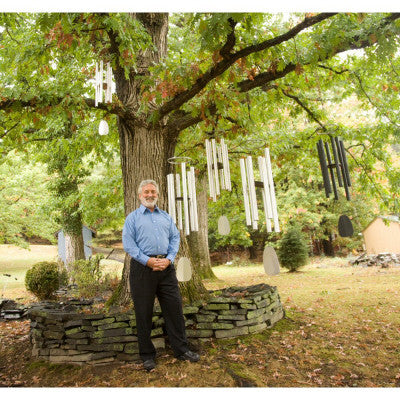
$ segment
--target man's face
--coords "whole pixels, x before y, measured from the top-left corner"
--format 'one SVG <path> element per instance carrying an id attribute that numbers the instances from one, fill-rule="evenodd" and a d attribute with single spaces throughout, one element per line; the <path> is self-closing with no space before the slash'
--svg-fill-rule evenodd
<path id="1" fill-rule="evenodd" d="M 158 195 L 156 187 L 152 184 L 148 184 L 144 186 L 143 186 L 139 195 L 139 198 L 141 202 L 144 206 L 149 208 L 152 209 L 154 208 L 158 199 Z"/>

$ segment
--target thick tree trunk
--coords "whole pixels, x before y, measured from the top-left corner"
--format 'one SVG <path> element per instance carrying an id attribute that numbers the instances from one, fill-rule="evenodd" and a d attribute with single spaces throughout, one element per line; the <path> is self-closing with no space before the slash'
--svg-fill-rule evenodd
<path id="1" fill-rule="evenodd" d="M 137 190 L 140 182 L 145 179 L 153 179 L 160 185 L 160 191 L 158 205 L 161 209 L 166 209 L 167 203 L 167 185 L 166 178 L 167 174 L 172 172 L 172 165 L 168 163 L 168 159 L 174 156 L 175 144 L 163 131 L 161 126 L 156 129 L 148 130 L 140 127 L 133 133 L 121 120 L 119 126 L 120 132 L 120 146 L 124 188 L 125 214 L 127 215 L 140 205 Z M 205 295 L 206 291 L 201 281 L 197 268 L 197 263 L 191 259 L 193 270 L 192 280 L 181 285 L 181 290 L 183 298 L 189 301 L 197 300 Z M 126 304 L 130 302 L 129 273 L 129 268 L 130 258 L 127 254 L 125 260 L 121 285 L 122 285 L 119 302 Z M 191 257 L 184 233 L 181 230 L 181 244 L 177 259 L 182 256 Z"/>
<path id="2" fill-rule="evenodd" d="M 145 179 L 154 179 L 159 185 L 160 189 L 158 205 L 161 209 L 166 209 L 167 201 L 167 174 L 173 172 L 173 166 L 168 163 L 168 159 L 174 156 L 176 142 L 179 132 L 171 132 L 165 127 L 168 121 L 166 118 L 151 124 L 143 117 L 136 119 L 132 117 L 123 118 L 119 116 L 118 123 L 122 173 L 123 177 L 125 214 L 126 216 L 140 205 L 137 190 L 140 182 Z M 125 106 L 135 112 L 138 110 L 141 99 L 141 87 L 143 83 L 142 76 L 148 74 L 149 67 L 160 62 L 166 56 L 167 46 L 168 15 L 156 13 L 131 14 L 144 25 L 150 35 L 157 51 L 149 49 L 137 55 L 137 72 L 132 72 L 127 80 L 123 68 L 117 67 L 114 73 L 118 98 Z M 207 293 L 198 276 L 196 265 L 194 269 L 191 281 L 182 285 L 182 294 L 185 299 L 191 301 L 205 295 Z M 130 258 L 127 254 L 125 260 L 121 285 L 118 302 L 126 304 L 130 302 L 129 273 L 129 266 Z M 188 249 L 185 236 L 181 233 L 181 245 L 177 260 L 181 256 L 189 256 Z M 153 104 L 149 102 L 148 107 L 152 110 Z"/>
<path id="3" fill-rule="evenodd" d="M 85 259 L 84 248 L 84 244 L 82 232 L 78 235 L 73 233 L 65 233 L 65 240 L 66 262 L 66 267 L 69 272 L 70 270 L 70 264 L 77 260 Z"/>
<path id="4" fill-rule="evenodd" d="M 208 201 L 207 186 L 207 178 L 205 174 L 199 175 L 196 186 L 197 192 L 198 215 L 199 223 L 199 232 L 191 232 L 187 239 L 190 250 L 191 259 L 201 278 L 206 279 L 215 279 L 216 277 L 211 267 L 211 264 L 208 241 L 208 216 L 207 205 Z"/>

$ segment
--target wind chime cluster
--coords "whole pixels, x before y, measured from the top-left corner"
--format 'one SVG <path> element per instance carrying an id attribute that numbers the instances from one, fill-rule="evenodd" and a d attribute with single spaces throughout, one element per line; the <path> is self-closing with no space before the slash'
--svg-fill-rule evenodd
<path id="1" fill-rule="evenodd" d="M 224 139 L 221 139 L 219 147 L 216 143 L 215 139 L 211 139 L 211 143 L 207 138 L 205 142 L 208 176 L 210 198 L 211 196 L 215 203 L 218 195 L 220 195 L 220 189 L 231 191 L 230 171 L 228 153 L 227 145 L 225 144 Z"/>
<path id="2" fill-rule="evenodd" d="M 259 216 L 256 193 L 256 187 L 261 188 L 267 232 L 280 232 L 278 215 L 269 149 L 265 148 L 265 157 L 258 157 L 259 174 L 262 181 L 255 181 L 251 155 L 240 160 L 240 164 L 246 219 L 246 223 L 254 229 L 258 229 Z M 189 171 L 186 171 L 186 162 L 181 162 L 181 174 L 167 174 L 168 196 L 168 211 L 172 218 L 179 228 L 189 235 L 191 231 L 199 231 L 194 167 L 190 167 Z M 222 190 L 232 191 L 228 152 L 227 146 L 222 138 L 218 146 L 215 139 L 206 139 L 205 143 L 209 189 L 210 196 L 215 202 Z M 223 226 L 225 232 L 229 232 L 229 221 L 225 218 Z M 170 163 L 178 165 L 171 158 Z"/>
<path id="3" fill-rule="evenodd" d="M 100 63 L 96 63 L 95 76 L 95 106 L 97 107 L 99 102 L 100 104 L 103 100 L 103 91 L 104 93 L 104 99 L 105 103 L 112 103 L 112 92 L 113 94 L 112 85 L 112 71 L 110 63 L 108 62 L 105 69 L 103 67 L 103 61 L 100 61 Z M 104 77 L 104 72 L 105 74 L 105 80 Z"/>
<path id="4" fill-rule="evenodd" d="M 198 223 L 197 202 L 196 196 L 195 177 L 194 167 L 190 167 L 190 169 L 186 172 L 186 162 L 181 162 L 181 175 L 172 173 L 167 175 L 168 196 L 168 211 L 174 222 L 181 231 L 184 228 L 185 235 L 189 235 L 191 231 L 199 231 Z"/>
<path id="5" fill-rule="evenodd" d="M 317 146 L 319 158 L 323 179 L 326 196 L 328 199 L 333 189 L 334 199 L 338 201 L 338 192 L 335 177 L 335 170 L 339 187 L 344 187 L 347 200 L 350 200 L 349 188 L 351 184 L 347 161 L 344 145 L 342 140 L 337 137 L 333 137 L 330 135 L 331 146 L 333 157 L 332 159 L 328 142 L 323 143 L 322 139 L 318 141 Z"/>
<path id="6" fill-rule="evenodd" d="M 247 159 L 240 159 L 240 165 L 246 220 L 247 225 L 252 227 L 254 229 L 258 229 L 259 216 L 257 202 L 256 191 L 256 187 L 261 188 L 267 232 L 272 232 L 272 221 L 275 233 L 280 231 L 276 200 L 269 150 L 269 148 L 265 148 L 265 157 L 258 157 L 258 164 L 261 181 L 256 181 L 254 177 L 253 163 L 251 155 L 245 158 Z"/>

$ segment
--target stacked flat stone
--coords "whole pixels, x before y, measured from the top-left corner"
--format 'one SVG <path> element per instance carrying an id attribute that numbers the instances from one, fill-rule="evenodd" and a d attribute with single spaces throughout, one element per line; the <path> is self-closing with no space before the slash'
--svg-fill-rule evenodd
<path id="1" fill-rule="evenodd" d="M 103 364 L 118 361 L 134 361 L 139 359 L 137 339 L 136 321 L 133 312 L 107 314 L 103 313 L 89 314 L 81 312 L 66 312 L 56 309 L 32 308 L 29 312 L 31 323 L 30 338 L 33 345 L 32 352 L 33 356 L 55 363 L 90 364 Z M 163 318 L 156 314 L 153 318 L 153 328 L 151 334 L 152 340 L 156 348 L 165 348 L 165 342 L 163 336 Z"/>
<path id="2" fill-rule="evenodd" d="M 32 356 L 54 363 L 85 364 L 103 364 L 117 361 L 128 362 L 139 360 L 135 314 L 131 311 L 127 312 L 92 313 L 88 310 L 68 311 L 58 306 L 52 308 L 48 305 L 32 307 L 29 313 L 31 324 Z M 263 284 L 247 287 L 236 287 L 210 292 L 210 298 L 207 304 L 196 303 L 183 308 L 187 335 L 190 340 L 204 340 L 228 338 L 254 333 L 271 327 L 285 315 L 276 287 Z M 156 349 L 165 348 L 165 325 L 160 308 L 155 306 L 151 336 Z"/>
<path id="3" fill-rule="evenodd" d="M 261 284 L 248 287 L 233 287 L 218 291 L 212 292 L 207 304 L 198 309 L 195 313 L 188 313 L 188 317 L 195 322 L 186 332 L 189 338 L 230 338 L 254 333 L 271 327 L 284 316 L 284 311 L 276 288 L 265 284 Z"/>

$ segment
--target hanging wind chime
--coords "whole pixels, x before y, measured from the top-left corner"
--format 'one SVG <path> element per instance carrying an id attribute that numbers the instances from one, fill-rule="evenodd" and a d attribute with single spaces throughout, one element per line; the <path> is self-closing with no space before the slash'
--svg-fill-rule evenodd
<path id="1" fill-rule="evenodd" d="M 331 152 L 329 144 L 321 139 L 317 142 L 317 147 L 326 197 L 329 198 L 332 192 L 334 196 L 334 200 L 338 200 L 338 187 L 344 187 L 347 200 L 350 201 L 350 195 L 349 188 L 351 184 L 345 148 L 343 142 L 340 138 L 329 135 L 331 146 Z M 343 237 L 348 237 L 352 236 L 354 231 L 351 221 L 347 215 L 340 215 L 338 223 L 338 227 L 339 235 Z"/>
<path id="2" fill-rule="evenodd" d="M 254 177 L 253 162 L 251 156 L 247 156 L 246 159 L 240 159 L 240 165 L 246 220 L 246 224 L 253 227 L 253 229 L 258 229 L 258 224 L 259 218 L 256 193 L 256 187 L 261 188 L 266 224 L 267 232 L 272 232 L 272 221 L 275 232 L 280 232 L 274 185 L 270 157 L 269 148 L 265 148 L 265 157 L 258 157 L 259 174 L 260 174 L 261 181 L 256 181 Z"/>
<path id="3" fill-rule="evenodd" d="M 195 181 L 195 175 L 194 166 L 186 170 L 186 161 L 178 162 L 179 159 L 189 160 L 189 157 L 173 157 L 168 160 L 169 163 L 177 166 L 180 164 L 181 170 L 181 174 L 177 173 L 172 173 L 167 175 L 168 200 L 168 212 L 171 217 L 180 230 L 184 229 L 185 235 L 189 235 L 191 231 L 199 231 L 198 222 L 197 203 Z M 190 259 L 186 257 L 180 257 L 177 263 L 176 269 L 176 273 L 178 281 L 183 282 L 189 281 L 192 276 L 192 269 Z"/>
<path id="4" fill-rule="evenodd" d="M 210 140 L 206 139 L 205 142 L 209 188 L 209 193 L 214 202 L 220 194 L 221 189 L 231 191 L 230 171 L 228 153 L 227 145 L 225 144 L 224 139 L 221 139 L 219 147 L 216 143 L 215 138 Z"/>
<path id="5" fill-rule="evenodd" d="M 189 170 L 186 170 L 186 161 L 180 163 L 181 170 L 181 174 L 177 173 L 167 174 L 168 198 L 168 211 L 174 222 L 180 230 L 184 230 L 185 235 L 189 235 L 191 231 L 198 231 L 198 220 L 197 205 L 194 167 L 190 167 Z M 168 160 L 171 164 L 178 165 L 179 163 L 174 161 L 178 158 L 175 157 Z"/>
<path id="6" fill-rule="evenodd" d="M 229 164 L 228 149 L 223 138 L 220 141 L 220 145 L 217 144 L 215 139 L 210 140 L 206 139 L 205 143 L 207 163 L 207 167 L 209 187 L 209 194 L 215 203 L 222 190 L 226 190 L 231 191 L 230 169 Z M 222 214 L 218 221 L 218 232 L 222 235 L 228 235 L 230 232 L 230 224 L 228 218 Z"/>
<path id="7" fill-rule="evenodd" d="M 328 142 L 324 143 L 321 138 L 318 142 L 317 146 L 326 197 L 329 198 L 333 188 L 334 199 L 338 201 L 338 192 L 336 182 L 337 180 L 339 187 L 344 187 L 347 200 L 350 200 L 349 188 L 351 184 L 346 155 L 343 141 L 337 137 L 332 137 L 330 134 L 330 139 L 333 158 L 332 158 Z M 336 178 L 335 180 L 335 172 L 336 174 Z"/>
<path id="8" fill-rule="evenodd" d="M 103 101 L 103 91 L 104 93 L 104 99 L 105 103 L 111 103 L 113 90 L 112 85 L 112 71 L 110 63 L 108 62 L 105 70 L 103 67 L 103 61 L 100 61 L 100 63 L 96 63 L 95 70 L 95 107 Z M 108 125 L 106 121 L 102 120 L 99 125 L 99 135 L 107 135 L 109 131 Z M 105 73 L 105 79 L 103 78 Z"/>

